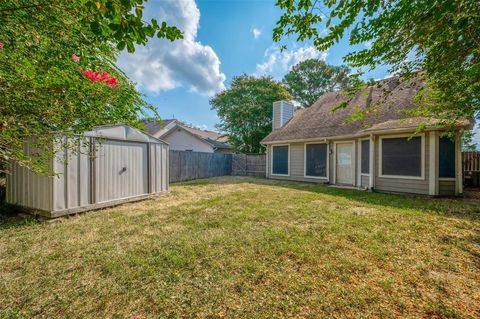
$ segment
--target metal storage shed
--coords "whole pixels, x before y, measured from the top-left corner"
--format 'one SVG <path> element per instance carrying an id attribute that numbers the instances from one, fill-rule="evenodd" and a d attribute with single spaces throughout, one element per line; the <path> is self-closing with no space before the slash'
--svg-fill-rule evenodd
<path id="1" fill-rule="evenodd" d="M 55 217 L 114 205 L 129 201 L 143 199 L 154 193 L 168 191 L 169 172 L 168 167 L 169 148 L 167 143 L 153 137 L 127 125 L 100 126 L 91 131 L 85 133 L 86 143 L 82 143 L 75 152 L 65 149 L 57 154 L 51 163 L 54 172 L 59 175 L 52 177 L 40 176 L 14 163 L 11 174 L 7 177 L 7 192 L 6 197 L 7 203 L 13 204 L 37 211 L 38 214 L 48 217 Z M 30 150 L 27 142 L 26 147 L 27 154 Z"/>

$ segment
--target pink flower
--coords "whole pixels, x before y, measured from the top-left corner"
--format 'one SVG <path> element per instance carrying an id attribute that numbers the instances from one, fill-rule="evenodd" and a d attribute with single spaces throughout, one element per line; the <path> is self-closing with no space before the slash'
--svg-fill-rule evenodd
<path id="1" fill-rule="evenodd" d="M 115 87 L 117 86 L 119 82 L 117 78 L 113 77 L 110 78 L 110 79 L 106 81 L 106 84 L 111 87 Z"/>
<path id="2" fill-rule="evenodd" d="M 80 62 L 80 57 L 75 54 L 72 54 L 71 59 L 75 62 L 77 63 Z"/>
<path id="3" fill-rule="evenodd" d="M 113 87 L 117 86 L 119 82 L 118 79 L 112 76 L 108 73 L 104 71 L 99 71 L 95 72 L 89 69 L 83 72 L 83 75 L 90 80 L 95 83 L 100 81 L 111 87 Z"/>
<path id="4" fill-rule="evenodd" d="M 92 82 L 96 82 L 100 80 L 100 79 L 97 73 L 89 69 L 89 70 L 84 71 L 83 74 L 86 78 L 90 79 Z"/>
<path id="5" fill-rule="evenodd" d="M 2 42 L 0 42 L 0 49 L 3 49 L 4 45 L 4 43 Z"/>

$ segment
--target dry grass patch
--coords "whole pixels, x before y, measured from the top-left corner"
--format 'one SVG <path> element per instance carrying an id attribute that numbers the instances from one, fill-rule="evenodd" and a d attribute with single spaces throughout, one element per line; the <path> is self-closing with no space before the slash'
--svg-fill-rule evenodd
<path id="1" fill-rule="evenodd" d="M 306 184 L 228 177 L 174 185 L 170 194 L 152 199 L 65 219 L 53 224 L 29 222 L 18 225 L 4 219 L 0 235 L 0 317 L 10 318 L 53 317 L 83 318 L 88 317 L 150 318 L 165 317 L 228 317 L 261 318 L 266 317 L 407 318 L 474 318 L 480 316 L 480 215 L 478 202 L 365 193 Z"/>

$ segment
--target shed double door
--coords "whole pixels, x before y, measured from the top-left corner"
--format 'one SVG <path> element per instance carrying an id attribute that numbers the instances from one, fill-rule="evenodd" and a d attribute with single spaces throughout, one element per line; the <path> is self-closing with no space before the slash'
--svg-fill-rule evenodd
<path id="1" fill-rule="evenodd" d="M 95 202 L 98 203 L 127 198 L 148 193 L 148 143 L 127 142 L 123 141 L 108 140 L 100 142 L 95 160 Z"/>

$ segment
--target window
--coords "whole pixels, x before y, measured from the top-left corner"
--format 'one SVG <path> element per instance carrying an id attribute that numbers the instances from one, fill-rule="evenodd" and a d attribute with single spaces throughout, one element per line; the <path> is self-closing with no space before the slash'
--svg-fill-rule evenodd
<path id="1" fill-rule="evenodd" d="M 422 137 L 416 136 L 418 137 L 381 138 L 381 175 L 385 175 L 409 177 L 423 177 L 422 162 Z"/>
<path id="2" fill-rule="evenodd" d="M 455 178 L 455 142 L 450 139 L 451 138 L 445 137 L 440 137 L 439 144 L 439 178 Z"/>
<path id="3" fill-rule="evenodd" d="M 273 146 L 272 149 L 272 174 L 284 175 L 288 175 L 289 173 L 289 147 L 290 146 L 287 145 L 283 146 Z"/>
<path id="4" fill-rule="evenodd" d="M 369 174 L 370 164 L 370 141 L 368 140 L 362 140 L 361 143 L 361 174 Z"/>
<path id="5" fill-rule="evenodd" d="M 327 163 L 328 159 L 327 144 L 321 143 L 323 144 L 305 144 L 305 175 L 311 177 L 327 177 Z"/>

